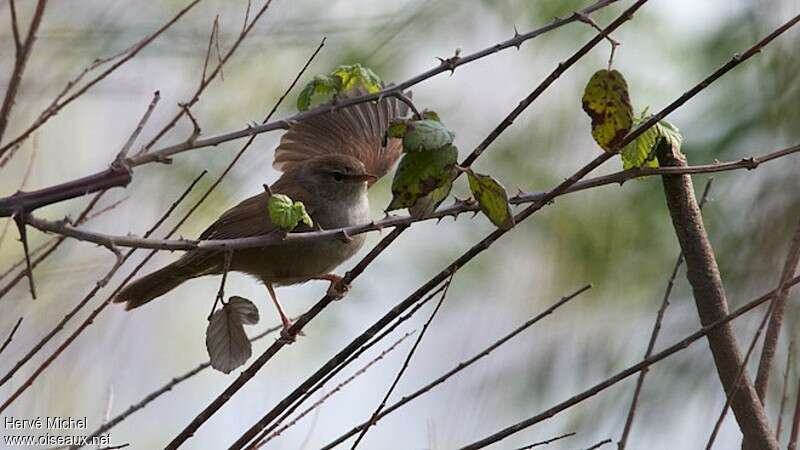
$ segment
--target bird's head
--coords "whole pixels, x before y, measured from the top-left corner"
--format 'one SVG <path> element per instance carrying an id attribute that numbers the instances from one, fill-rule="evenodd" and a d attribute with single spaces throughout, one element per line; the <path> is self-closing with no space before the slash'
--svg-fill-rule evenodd
<path id="1" fill-rule="evenodd" d="M 297 175 L 303 185 L 318 192 L 322 195 L 331 198 L 340 197 L 355 194 L 365 193 L 368 186 L 378 180 L 375 175 L 368 173 L 363 163 L 356 158 L 348 155 L 338 154 L 331 154 L 312 158 L 293 168 L 298 171 Z"/>

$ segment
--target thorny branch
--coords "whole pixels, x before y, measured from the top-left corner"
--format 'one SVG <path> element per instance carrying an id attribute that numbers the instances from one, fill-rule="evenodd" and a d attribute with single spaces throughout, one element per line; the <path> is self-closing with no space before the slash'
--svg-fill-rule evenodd
<path id="1" fill-rule="evenodd" d="M 166 240 L 144 239 L 133 236 L 107 235 L 80 229 L 61 222 L 50 221 L 29 216 L 27 220 L 30 225 L 42 231 L 55 233 L 81 240 L 101 244 L 113 242 L 116 246 L 144 248 L 174 251 L 185 251 L 197 249 L 216 250 L 238 250 L 248 248 L 269 246 L 278 242 L 332 240 L 341 239 L 344 235 L 351 236 L 392 227 L 405 227 L 418 222 L 449 217 L 456 217 L 462 214 L 479 211 L 478 205 L 472 200 L 454 202 L 450 207 L 441 208 L 431 214 L 419 217 L 405 216 L 390 216 L 381 220 L 349 227 L 304 233 L 294 233 L 222 240 Z M 660 175 L 715 173 L 742 169 L 753 170 L 763 163 L 800 152 L 800 144 L 757 157 L 746 158 L 736 161 L 682 167 L 634 168 L 577 182 L 558 196 L 611 184 L 622 184 L 631 179 Z M 529 193 L 521 192 L 509 199 L 510 204 L 518 205 L 540 201 L 546 193 Z"/>
<path id="2" fill-rule="evenodd" d="M 202 139 L 187 138 L 184 142 L 150 151 L 155 142 L 174 126 L 184 113 L 185 109 L 181 109 L 145 148 L 148 152 L 142 152 L 125 160 L 125 165 L 130 168 L 153 162 L 167 163 L 171 161 L 170 156 L 191 150 L 216 146 L 222 143 L 280 129 L 286 129 L 292 122 L 299 121 L 357 104 L 369 102 L 401 93 L 413 86 L 442 73 L 452 71 L 458 67 L 512 47 L 518 48 L 522 43 L 565 25 L 581 20 L 581 15 L 588 15 L 619 0 L 599 0 L 590 6 L 564 19 L 558 19 L 547 25 L 523 34 L 516 33 L 512 38 L 471 54 L 445 60 L 435 67 L 414 77 L 376 93 L 339 100 L 336 104 L 325 105 L 282 119 L 271 122 L 266 121 L 260 125 L 246 127 L 236 131 Z M 39 207 L 112 187 L 126 186 L 130 180 L 130 173 L 126 173 L 127 177 L 115 177 L 114 172 L 102 171 L 71 182 L 56 185 L 36 191 L 37 198 L 47 198 L 45 203 L 29 203 L 26 198 L 17 198 L 13 196 L 0 199 L 0 217 L 7 216 L 7 208 L 16 209 L 20 207 L 30 212 Z M 247 27 L 245 31 L 222 60 L 223 65 L 247 33 L 254 25 L 269 5 L 268 1 Z M 200 85 L 193 98 L 184 103 L 191 107 L 211 80 L 207 80 Z M 19 138 L 0 148 L 0 156 L 5 148 L 24 138 L 34 129 L 28 130 Z M 76 183 L 80 186 L 80 190 L 70 190 Z M 222 68 L 219 64 L 209 79 Z M 59 105 L 64 105 L 75 97 L 74 95 Z M 187 9 L 193 6 L 200 0 L 195 0 Z M 67 190 L 70 195 L 58 195 Z M 118 64 L 108 70 L 117 68 Z"/>

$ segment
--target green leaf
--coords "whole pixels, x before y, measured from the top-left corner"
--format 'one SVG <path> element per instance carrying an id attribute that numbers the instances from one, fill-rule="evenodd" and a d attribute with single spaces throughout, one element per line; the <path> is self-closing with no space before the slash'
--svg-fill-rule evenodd
<path id="1" fill-rule="evenodd" d="M 405 152 L 412 152 L 424 150 L 433 150 L 452 144 L 455 134 L 447 129 L 440 121 L 426 119 L 408 122 L 403 139 L 403 147 Z"/>
<path id="2" fill-rule="evenodd" d="M 389 138 L 403 138 L 406 132 L 409 120 L 401 119 L 391 121 L 387 129 L 386 133 Z"/>
<path id="3" fill-rule="evenodd" d="M 453 182 L 458 172 L 453 166 L 448 173 L 448 180 L 444 184 L 417 200 L 415 204 L 409 208 L 410 215 L 414 217 L 421 217 L 433 213 L 439 205 L 446 199 L 452 188 Z"/>
<path id="4" fill-rule="evenodd" d="M 392 188 L 393 198 L 386 211 L 390 211 L 403 208 L 411 208 L 423 197 L 452 181 L 452 174 L 451 169 L 455 166 L 458 155 L 457 148 L 451 144 L 443 147 L 431 150 L 405 153 L 393 178 Z"/>
<path id="5" fill-rule="evenodd" d="M 303 203 L 298 201 L 294 201 L 289 197 L 283 194 L 273 194 L 268 201 L 268 211 L 271 222 L 276 226 L 286 231 L 291 231 L 301 222 L 310 227 L 314 225 L 310 216 L 309 216 Z"/>
<path id="6" fill-rule="evenodd" d="M 475 173 L 471 170 L 467 170 L 468 179 L 470 188 L 474 197 L 478 203 L 481 210 L 490 220 L 494 224 L 498 227 L 505 230 L 512 228 L 515 224 L 514 218 L 508 201 L 508 197 L 505 188 L 496 180 L 488 175 L 479 174 Z"/>
<path id="7" fill-rule="evenodd" d="M 600 70 L 593 75 L 586 86 L 582 101 L 583 110 L 591 117 L 592 135 L 597 143 L 607 152 L 615 151 L 618 144 L 631 129 L 633 122 L 633 114 L 628 93 L 627 83 L 621 73 L 615 70 Z"/>
<path id="8" fill-rule="evenodd" d="M 372 93 L 377 92 L 381 90 L 381 79 L 375 72 L 368 68 L 357 63 L 350 65 L 341 65 L 332 72 L 330 76 L 338 78 L 339 93 L 356 89 L 360 87 L 364 88 L 367 92 Z"/>
<path id="9" fill-rule="evenodd" d="M 660 138 L 665 138 L 676 150 L 680 150 L 682 142 L 682 137 L 678 128 L 665 120 L 661 120 L 656 124 L 645 131 L 633 141 L 623 147 L 620 152 L 623 163 L 623 169 L 629 169 L 635 167 L 658 167 L 658 162 L 655 156 L 655 146 Z M 638 127 L 649 119 L 652 115 L 646 115 L 646 109 L 640 116 L 634 120 L 634 127 Z"/>
<path id="10" fill-rule="evenodd" d="M 315 95 L 324 95 L 330 97 L 335 93 L 339 92 L 339 86 L 338 88 L 339 79 L 331 76 L 323 75 L 316 75 L 303 89 L 299 95 L 297 102 L 298 111 L 304 111 L 308 110 Z"/>

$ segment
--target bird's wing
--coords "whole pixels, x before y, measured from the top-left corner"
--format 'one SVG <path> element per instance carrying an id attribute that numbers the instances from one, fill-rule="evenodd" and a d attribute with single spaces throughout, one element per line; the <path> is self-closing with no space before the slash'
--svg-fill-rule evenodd
<path id="1" fill-rule="evenodd" d="M 200 235 L 200 240 L 215 239 L 230 239 L 265 235 L 277 230 L 270 220 L 267 205 L 267 194 L 264 192 L 248 198 L 228 210 L 223 214 Z M 308 201 L 308 194 L 303 188 L 293 187 L 297 184 L 289 183 L 282 177 L 271 186 L 271 190 L 275 193 L 285 194 L 294 200 L 298 200 L 303 202 L 309 215 L 313 218 L 314 210 L 314 202 Z M 293 231 L 298 232 L 313 231 L 301 222 Z"/>
<path id="2" fill-rule="evenodd" d="M 408 110 L 407 106 L 395 98 L 384 98 L 379 102 L 370 102 L 339 109 L 333 112 L 315 116 L 291 125 L 288 131 L 283 135 L 276 151 L 273 165 L 277 170 L 285 171 L 294 165 L 317 156 L 331 154 L 344 154 L 356 157 L 364 164 L 368 172 L 380 178 L 389 172 L 401 154 L 402 144 L 399 139 L 389 139 L 386 146 L 382 146 L 384 134 L 391 120 L 405 116 Z M 352 95 L 362 95 L 364 91 L 354 91 Z"/>

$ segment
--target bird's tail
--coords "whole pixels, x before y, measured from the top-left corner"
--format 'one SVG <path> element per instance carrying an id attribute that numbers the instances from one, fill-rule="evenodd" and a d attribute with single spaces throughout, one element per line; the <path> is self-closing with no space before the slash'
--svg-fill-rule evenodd
<path id="1" fill-rule="evenodd" d="M 179 260 L 154 272 L 140 278 L 127 285 L 114 299 L 114 303 L 126 303 L 126 310 L 134 309 L 159 297 L 174 289 L 186 281 L 197 276 L 184 261 Z"/>

